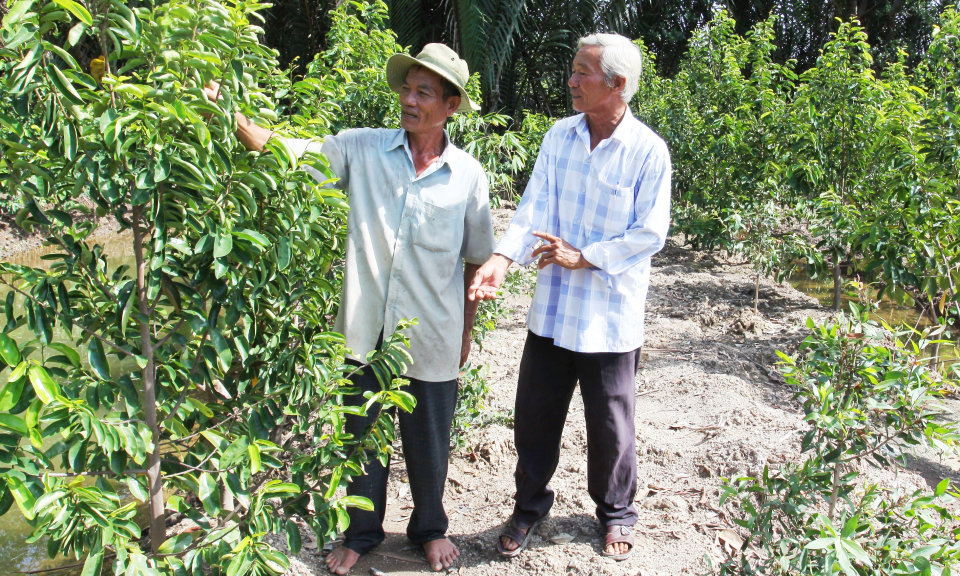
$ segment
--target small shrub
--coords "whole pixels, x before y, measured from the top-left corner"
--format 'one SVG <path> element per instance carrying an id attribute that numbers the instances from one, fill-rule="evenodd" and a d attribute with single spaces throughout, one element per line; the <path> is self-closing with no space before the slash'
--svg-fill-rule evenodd
<path id="1" fill-rule="evenodd" d="M 936 403 L 947 386 L 920 356 L 930 341 L 900 339 L 913 331 L 898 332 L 869 320 L 868 309 L 851 304 L 851 311 L 821 325 L 808 320 L 811 335 L 802 342 L 797 358 L 780 354 L 786 383 L 798 388 L 795 397 L 802 402 L 806 420 L 812 425 L 802 437 L 804 460 L 773 471 L 765 468 L 760 478 L 739 478 L 728 481 L 721 491 L 721 506 L 729 501 L 739 508 L 734 522 L 746 532 L 743 546 L 719 567 L 720 574 L 950 574 L 960 555 L 960 518 L 948 507 L 960 494 L 944 479 L 932 495 L 916 492 L 908 494 L 862 483 L 860 468 L 865 465 L 890 466 L 902 462 L 909 447 L 924 445 L 940 450 L 954 450 L 958 436 L 954 424 L 942 423 Z"/>

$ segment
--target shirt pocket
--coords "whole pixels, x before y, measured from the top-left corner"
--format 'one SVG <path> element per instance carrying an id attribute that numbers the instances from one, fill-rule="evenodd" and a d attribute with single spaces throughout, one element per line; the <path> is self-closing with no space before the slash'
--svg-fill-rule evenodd
<path id="1" fill-rule="evenodd" d="M 461 244 L 460 231 L 463 219 L 458 210 L 445 208 L 426 202 L 421 202 L 421 211 L 415 236 L 414 244 L 432 252 L 455 252 L 459 254 Z"/>
<path id="2" fill-rule="evenodd" d="M 596 185 L 597 200 L 591 224 L 592 232 L 596 235 L 600 235 L 605 240 L 623 234 L 634 218 L 634 186 L 608 183 L 598 179 Z"/>

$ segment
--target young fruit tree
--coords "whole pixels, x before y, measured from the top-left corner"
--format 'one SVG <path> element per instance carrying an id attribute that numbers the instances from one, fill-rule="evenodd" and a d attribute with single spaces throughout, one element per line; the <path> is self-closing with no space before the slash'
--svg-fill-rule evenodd
<path id="1" fill-rule="evenodd" d="M 106 568 L 116 574 L 282 574 L 288 559 L 262 540 L 267 532 L 285 532 L 291 552 L 299 552 L 303 524 L 323 542 L 345 527 L 347 506 L 370 506 L 366 499 L 345 497 L 337 490 L 371 458 L 388 459 L 395 430 L 385 415 L 360 438 L 343 433 L 344 414 L 361 410 L 342 406 L 341 397 L 352 392 L 342 336 L 327 331 L 338 293 L 335 269 L 345 233 L 346 205 L 340 191 L 318 185 L 302 164 L 333 178 L 322 156 L 296 157 L 281 139 L 272 139 L 263 154 L 244 151 L 233 136 L 236 110 L 261 122 L 276 119 L 267 86 L 283 85 L 272 51 L 258 44 L 257 1 L 173 0 L 131 8 L 118 0 L 20 0 L 10 6 L 0 28 L 0 188 L 20 198 L 19 225 L 42 231 L 53 248 L 47 269 L 0 263 L 0 283 L 7 289 L 0 349 L 5 379 L 0 400 L 0 513 L 15 503 L 34 528 L 31 540 L 46 538 L 49 554 L 75 557 L 88 575 Z M 390 406 L 412 410 L 413 399 L 399 388 L 408 360 L 402 323 L 366 361 L 383 384 L 362 409 L 374 412 Z M 90 203 L 98 214 L 115 217 L 134 256 L 133 266 L 120 265 L 91 240 Z M 148 506 L 149 526 L 146 531 L 132 521 L 137 503 L 118 496 L 119 484 Z M 102 55 L 87 68 L 70 51 L 78 44 L 96 46 Z M 166 523 L 188 518 L 198 529 L 166 537 Z M 222 100 L 208 101 L 201 88 L 212 79 L 220 83 Z"/>

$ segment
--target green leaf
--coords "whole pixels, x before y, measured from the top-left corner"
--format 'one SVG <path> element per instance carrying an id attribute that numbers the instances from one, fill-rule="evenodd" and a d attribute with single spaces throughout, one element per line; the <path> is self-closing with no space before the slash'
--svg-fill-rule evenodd
<path id="1" fill-rule="evenodd" d="M 251 463 L 251 473 L 256 474 L 262 469 L 262 465 L 259 447 L 255 443 L 251 443 L 247 449 L 250 457 Z"/>
<path id="2" fill-rule="evenodd" d="M 29 378 L 38 398 L 45 404 L 47 404 L 55 400 L 60 393 L 60 389 L 56 382 L 50 377 L 45 368 L 37 365 L 31 365 L 28 371 Z"/>
<path id="3" fill-rule="evenodd" d="M 193 537 L 191 533 L 180 533 L 169 538 L 162 543 L 158 549 L 158 553 L 163 554 L 175 554 L 183 551 L 192 543 Z"/>
<path id="4" fill-rule="evenodd" d="M 48 73 L 48 77 L 53 84 L 59 94 L 70 104 L 80 106 L 84 104 L 84 100 L 76 91 L 71 82 L 62 72 L 59 68 L 52 63 L 49 63 L 46 68 Z"/>
<path id="5" fill-rule="evenodd" d="M 220 512 L 220 495 L 219 488 L 216 478 L 205 472 L 199 477 L 199 488 L 198 495 L 203 505 L 204 510 L 211 516 L 218 516 Z"/>
<path id="6" fill-rule="evenodd" d="M 81 365 L 80 354 L 72 347 L 63 343 L 59 343 L 55 342 L 48 345 L 52 348 L 60 352 L 67 357 L 70 362 L 75 368 L 79 368 Z"/>
<path id="7" fill-rule="evenodd" d="M 949 487 L 950 483 L 949 479 L 945 478 L 939 482 L 935 490 L 935 494 L 934 495 L 938 497 L 943 495 Z"/>
<path id="8" fill-rule="evenodd" d="M 84 563 L 84 565 L 80 576 L 100 576 L 103 562 L 104 551 L 102 548 L 95 553 L 90 553 Z"/>
<path id="9" fill-rule="evenodd" d="M 110 368 L 101 343 L 97 337 L 91 337 L 88 346 L 88 360 L 95 373 L 101 380 L 110 381 Z"/>
<path id="10" fill-rule="evenodd" d="M 8 380 L 8 382 L 0 392 L 0 412 L 5 412 L 16 406 L 20 399 L 27 379 L 22 376 L 20 378 Z"/>
<path id="11" fill-rule="evenodd" d="M 282 482 L 275 480 L 271 480 L 266 483 L 262 489 L 263 494 L 279 494 L 296 495 L 302 491 L 299 486 L 295 484 Z"/>
<path id="12" fill-rule="evenodd" d="M 285 527 L 287 538 L 287 544 L 291 554 L 299 554 L 302 546 L 302 540 L 300 531 L 297 525 L 291 518 L 286 521 Z"/>
<path id="13" fill-rule="evenodd" d="M 804 547 L 807 549 L 825 549 L 833 546 L 837 544 L 838 538 L 832 537 L 822 538 L 813 541 L 809 543 Z"/>
<path id="14" fill-rule="evenodd" d="M 229 468 L 236 464 L 241 457 L 246 454 L 249 441 L 246 436 L 241 436 L 230 445 L 222 454 L 220 461 L 220 465 L 221 469 Z"/>
<path id="15" fill-rule="evenodd" d="M 0 427 L 16 432 L 25 437 L 29 435 L 29 431 L 23 418 L 10 414 L 0 413 Z"/>
<path id="16" fill-rule="evenodd" d="M 90 14 L 83 6 L 72 0 L 54 0 L 55 3 L 72 13 L 75 17 L 88 26 L 92 26 L 93 22 Z"/>
<path id="17" fill-rule="evenodd" d="M 35 516 L 33 511 L 35 503 L 35 499 L 32 493 L 22 481 L 14 477 L 7 477 L 7 483 L 9 488 L 13 494 L 14 498 L 24 517 L 29 520 L 33 520 Z"/>
<path id="18" fill-rule="evenodd" d="M 366 511 L 374 511 L 373 503 L 368 498 L 360 496 L 344 496 L 337 501 L 347 507 L 354 507 Z"/>
<path id="19" fill-rule="evenodd" d="M 209 328 L 209 334 L 210 340 L 216 350 L 219 357 L 225 369 L 229 369 L 233 358 L 231 349 L 227 340 L 216 328 Z"/>
<path id="20" fill-rule="evenodd" d="M 149 493 L 143 487 L 137 479 L 133 477 L 128 477 L 125 482 L 132 496 L 141 502 L 146 502 L 149 498 Z"/>
<path id="21" fill-rule="evenodd" d="M 291 259 L 291 250 L 289 240 L 286 236 L 280 238 L 278 245 L 278 258 L 277 263 L 280 270 L 284 270 L 289 266 Z"/>
<path id="22" fill-rule="evenodd" d="M 214 415 L 213 411 L 205 404 L 194 398 L 188 397 L 187 402 L 193 406 L 197 410 L 202 414 L 208 418 L 212 418 Z"/>
<path id="23" fill-rule="evenodd" d="M 224 233 L 222 232 L 215 238 L 214 247 L 214 258 L 220 258 L 226 256 L 232 251 L 233 245 L 232 235 L 228 232 Z"/>
<path id="24" fill-rule="evenodd" d="M 855 559 L 867 566 L 871 566 L 872 564 L 870 558 L 863 548 L 855 541 L 851 539 L 842 539 L 841 543 L 845 550 L 851 554 Z"/>
<path id="25" fill-rule="evenodd" d="M 16 22 L 18 22 L 22 15 L 34 5 L 34 0 L 20 0 L 12 5 L 4 17 L 2 27 L 7 30 L 11 29 Z"/>
<path id="26" fill-rule="evenodd" d="M 21 361 L 21 356 L 19 350 L 15 341 L 6 334 L 0 332 L 0 356 L 7 365 L 13 367 L 17 366 Z"/>
<path id="27" fill-rule="evenodd" d="M 72 47 L 77 44 L 88 27 L 85 23 L 80 22 L 73 27 L 69 31 L 67 40 L 68 42 L 68 46 Z"/>

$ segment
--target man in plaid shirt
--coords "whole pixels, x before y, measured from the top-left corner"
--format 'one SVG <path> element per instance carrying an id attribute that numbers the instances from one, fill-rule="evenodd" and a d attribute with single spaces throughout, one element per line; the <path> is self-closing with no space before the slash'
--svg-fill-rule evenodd
<path id="1" fill-rule="evenodd" d="M 634 545 L 632 529 L 638 518 L 633 502 L 637 486 L 635 446 L 635 380 L 643 338 L 644 305 L 649 281 L 651 256 L 663 247 L 669 226 L 671 163 L 665 142 L 632 115 L 627 104 L 639 86 L 641 53 L 626 37 L 610 34 L 594 34 L 581 39 L 568 83 L 577 115 L 558 121 L 545 136 L 531 179 L 511 224 L 490 259 L 478 271 L 470 289 L 469 298 L 493 299 L 511 262 L 526 266 L 539 257 L 538 284 L 527 319 L 528 333 L 520 367 L 515 412 L 515 437 L 517 456 L 515 508 L 497 546 L 502 555 L 517 556 L 553 504 L 554 494 L 548 483 L 558 465 L 561 437 L 570 401 L 578 380 L 584 403 L 588 450 L 588 489 L 606 533 L 603 554 L 620 561 L 629 557 Z"/>

